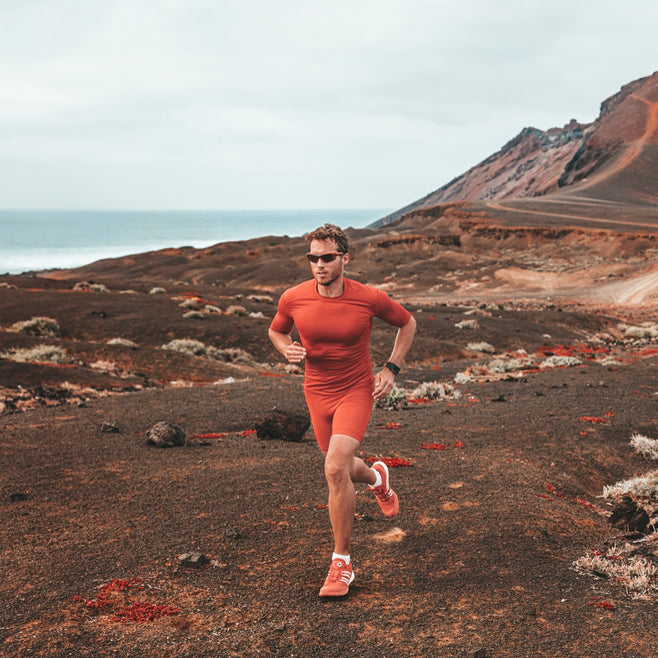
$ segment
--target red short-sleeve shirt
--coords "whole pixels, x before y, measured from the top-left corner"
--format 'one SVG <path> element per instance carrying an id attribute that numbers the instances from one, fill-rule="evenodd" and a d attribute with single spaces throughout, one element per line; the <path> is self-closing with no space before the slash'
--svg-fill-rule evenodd
<path id="1" fill-rule="evenodd" d="M 289 334 L 294 324 L 299 332 L 302 344 L 306 348 L 305 387 L 336 391 L 359 385 L 372 385 L 373 376 L 369 352 L 370 337 L 373 317 L 377 317 L 394 326 L 401 327 L 409 322 L 411 314 L 382 291 L 349 279 L 344 279 L 344 293 L 338 297 L 323 297 L 317 290 L 316 280 L 309 280 L 285 291 L 279 300 L 278 311 L 270 326 L 273 331 Z"/>

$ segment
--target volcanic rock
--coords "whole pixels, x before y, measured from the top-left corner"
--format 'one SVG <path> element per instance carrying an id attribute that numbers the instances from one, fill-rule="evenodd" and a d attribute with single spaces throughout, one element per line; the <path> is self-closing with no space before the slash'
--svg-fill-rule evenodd
<path id="1" fill-rule="evenodd" d="M 631 531 L 643 531 L 648 525 L 650 520 L 647 512 L 633 500 L 629 497 L 625 497 L 622 501 L 615 506 L 609 519 L 609 523 L 615 528 L 624 529 Z"/>
<path id="2" fill-rule="evenodd" d="M 165 448 L 185 445 L 185 432 L 181 429 L 165 421 L 161 421 L 148 430 L 147 435 L 147 444 L 160 448 Z"/>
<path id="3" fill-rule="evenodd" d="M 101 425 L 101 432 L 106 433 L 120 433 L 120 428 L 116 422 L 103 422 Z"/>
<path id="4" fill-rule="evenodd" d="M 310 417 L 305 414 L 288 412 L 276 410 L 271 414 L 254 425 L 259 439 L 272 440 L 274 439 L 292 442 L 300 442 L 310 425 Z"/>
<path id="5" fill-rule="evenodd" d="M 179 563 L 183 566 L 187 566 L 196 567 L 205 565 L 210 563 L 210 559 L 206 556 L 200 553 L 196 552 L 192 552 L 190 553 L 184 553 L 177 556 Z"/>

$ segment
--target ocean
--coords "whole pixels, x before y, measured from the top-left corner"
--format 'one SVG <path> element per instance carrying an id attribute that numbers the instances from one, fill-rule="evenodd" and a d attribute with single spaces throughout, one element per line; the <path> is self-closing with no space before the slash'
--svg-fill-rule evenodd
<path id="1" fill-rule="evenodd" d="M 339 209 L 335 210 L 138 211 L 56 211 L 0 210 L 0 274 L 14 274 L 49 269 L 78 267 L 101 259 L 117 257 L 165 248 L 188 246 L 199 248 L 222 242 L 274 235 L 300 236 L 325 222 L 331 222 L 343 227 L 362 228 L 388 214 L 390 209 Z"/>

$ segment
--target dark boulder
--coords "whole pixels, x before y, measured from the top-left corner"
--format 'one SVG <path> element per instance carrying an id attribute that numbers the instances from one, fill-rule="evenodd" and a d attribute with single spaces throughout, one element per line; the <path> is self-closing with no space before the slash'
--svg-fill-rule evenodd
<path id="1" fill-rule="evenodd" d="M 310 425 L 310 418 L 307 414 L 287 412 L 276 410 L 269 415 L 256 423 L 255 428 L 259 439 L 270 440 L 280 440 L 292 442 L 301 442 Z"/>
<path id="2" fill-rule="evenodd" d="M 161 421 L 147 431 L 147 444 L 160 448 L 166 448 L 185 445 L 185 432 L 181 429 L 165 421 Z"/>
<path id="3" fill-rule="evenodd" d="M 650 519 L 647 512 L 633 500 L 629 497 L 624 497 L 622 501 L 615 506 L 609 519 L 609 522 L 613 527 L 624 530 L 641 532 L 645 530 L 649 523 Z"/>

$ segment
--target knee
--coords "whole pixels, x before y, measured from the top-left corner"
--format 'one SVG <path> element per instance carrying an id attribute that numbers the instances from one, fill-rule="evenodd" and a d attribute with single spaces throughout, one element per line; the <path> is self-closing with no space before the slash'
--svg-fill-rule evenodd
<path id="1" fill-rule="evenodd" d="M 349 469 L 347 465 L 341 461 L 331 458 L 328 454 L 324 466 L 325 476 L 329 484 L 339 484 L 344 481 L 350 479 Z"/>

